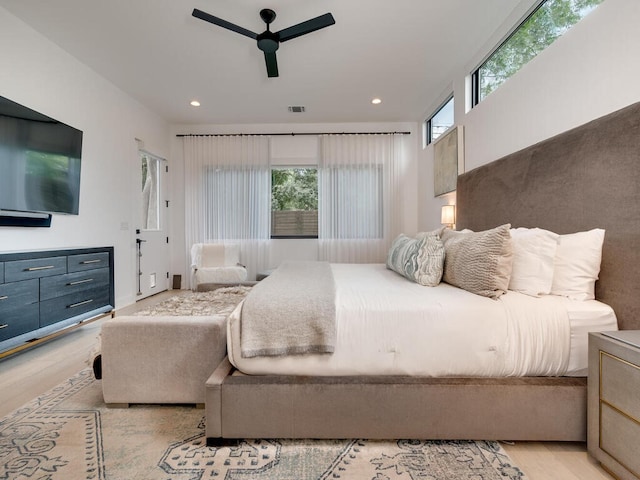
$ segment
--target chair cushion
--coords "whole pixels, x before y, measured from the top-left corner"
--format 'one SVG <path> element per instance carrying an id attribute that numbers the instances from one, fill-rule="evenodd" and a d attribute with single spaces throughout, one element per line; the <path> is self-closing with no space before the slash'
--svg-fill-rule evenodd
<path id="1" fill-rule="evenodd" d="M 204 244 L 201 246 L 200 261 L 197 268 L 210 267 L 219 267 L 225 265 L 225 245 L 221 244 Z"/>
<path id="2" fill-rule="evenodd" d="M 195 273 L 196 285 L 203 283 L 236 283 L 245 281 L 247 277 L 247 270 L 241 266 L 230 266 L 228 267 L 219 267 L 199 268 Z"/>

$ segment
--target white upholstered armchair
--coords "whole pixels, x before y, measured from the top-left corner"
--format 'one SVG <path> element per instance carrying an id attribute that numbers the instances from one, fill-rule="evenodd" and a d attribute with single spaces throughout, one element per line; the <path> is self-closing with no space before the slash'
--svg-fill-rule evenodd
<path id="1" fill-rule="evenodd" d="M 237 284 L 246 281 L 247 277 L 247 271 L 245 267 L 239 263 L 239 245 L 235 244 L 218 244 L 198 243 L 193 245 L 191 251 L 192 275 L 191 284 L 192 290 L 198 290 L 198 285 L 209 284 Z"/>

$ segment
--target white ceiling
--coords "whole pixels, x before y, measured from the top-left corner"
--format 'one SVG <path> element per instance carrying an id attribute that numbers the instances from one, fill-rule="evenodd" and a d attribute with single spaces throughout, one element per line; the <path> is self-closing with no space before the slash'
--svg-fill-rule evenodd
<path id="1" fill-rule="evenodd" d="M 468 64 L 522 0 L 129 0 L 0 0 L 0 5 L 171 123 L 199 124 L 210 123 L 362 122 L 417 121 L 451 83 L 452 75 Z M 258 12 L 266 6 L 278 13 L 271 30 L 276 31 L 328 12 L 333 14 L 337 24 L 281 44 L 277 54 L 280 77 L 267 78 L 263 55 L 252 39 L 191 17 L 194 7 L 258 33 L 266 30 Z M 305 105 L 306 113 L 288 113 L 289 105 Z M 198 99 L 203 105 L 197 109 L 188 105 L 191 99 Z M 374 97 L 380 97 L 384 103 L 375 107 L 369 102 Z"/>

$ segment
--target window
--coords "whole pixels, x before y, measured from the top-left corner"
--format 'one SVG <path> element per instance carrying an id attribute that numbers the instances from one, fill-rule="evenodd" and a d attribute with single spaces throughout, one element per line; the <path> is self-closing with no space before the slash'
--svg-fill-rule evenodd
<path id="1" fill-rule="evenodd" d="M 476 105 L 533 58 L 554 42 L 559 37 L 560 37 L 604 0 L 544 0 L 488 58 L 472 75 L 472 104 Z"/>
<path id="2" fill-rule="evenodd" d="M 318 168 L 274 168 L 271 172 L 271 238 L 318 238 Z"/>
<path id="3" fill-rule="evenodd" d="M 142 226 L 144 230 L 160 230 L 160 178 L 159 174 L 160 164 L 160 159 L 152 157 L 151 155 L 141 152 L 140 155 L 141 159 L 142 179 L 141 191 L 142 197 Z"/>
<path id="4" fill-rule="evenodd" d="M 426 127 L 425 130 L 425 146 L 433 142 L 454 124 L 454 99 L 452 95 L 432 116 L 432 117 L 425 122 Z"/>

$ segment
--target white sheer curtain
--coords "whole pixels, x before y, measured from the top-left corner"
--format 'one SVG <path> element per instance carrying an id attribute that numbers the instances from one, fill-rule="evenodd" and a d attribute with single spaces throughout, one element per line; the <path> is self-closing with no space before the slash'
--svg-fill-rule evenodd
<path id="1" fill-rule="evenodd" d="M 190 248 L 195 243 L 236 243 L 240 245 L 240 261 L 247 267 L 249 279 L 254 279 L 256 273 L 267 267 L 270 230 L 270 189 L 269 138 L 261 136 L 184 136 L 183 141 L 185 168 L 185 235 L 188 261 L 190 261 Z"/>
<path id="2" fill-rule="evenodd" d="M 319 225 L 319 259 L 337 263 L 381 263 L 385 261 L 388 249 L 392 241 L 399 232 L 401 219 L 400 184 L 400 173 L 404 151 L 404 143 L 401 135 L 376 134 L 372 135 L 325 135 L 321 137 L 321 158 L 318 177 Z"/>

